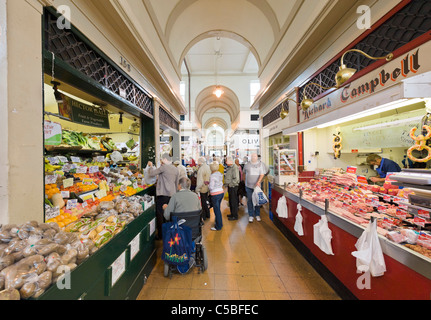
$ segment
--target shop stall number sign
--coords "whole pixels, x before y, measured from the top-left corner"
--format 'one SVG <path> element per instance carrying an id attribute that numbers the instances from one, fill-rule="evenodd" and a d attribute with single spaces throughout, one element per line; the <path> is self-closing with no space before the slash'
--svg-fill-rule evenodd
<path id="1" fill-rule="evenodd" d="M 114 262 L 111 266 L 112 277 L 111 278 L 111 286 L 113 287 L 115 284 L 123 274 L 125 272 L 126 266 L 126 252 L 123 252 Z"/>
<path id="2" fill-rule="evenodd" d="M 135 257 L 140 250 L 140 238 L 141 234 L 140 233 L 131 241 L 130 246 L 130 250 L 131 260 Z"/>

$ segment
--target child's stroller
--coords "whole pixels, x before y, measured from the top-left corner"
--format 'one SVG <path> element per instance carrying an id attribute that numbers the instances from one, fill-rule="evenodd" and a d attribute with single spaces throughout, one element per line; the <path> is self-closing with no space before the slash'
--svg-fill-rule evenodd
<path id="1" fill-rule="evenodd" d="M 178 272 L 183 274 L 188 272 L 195 266 L 199 268 L 199 272 L 204 272 L 208 267 L 208 260 L 205 247 L 202 243 L 202 229 L 201 210 L 197 211 L 181 213 L 171 213 L 171 217 L 177 217 L 179 225 L 182 225 L 190 227 L 192 231 L 192 238 L 194 245 L 194 250 L 188 266 L 178 266 L 169 264 L 165 260 L 164 265 L 164 276 L 171 278 L 174 271 L 178 271 Z"/>

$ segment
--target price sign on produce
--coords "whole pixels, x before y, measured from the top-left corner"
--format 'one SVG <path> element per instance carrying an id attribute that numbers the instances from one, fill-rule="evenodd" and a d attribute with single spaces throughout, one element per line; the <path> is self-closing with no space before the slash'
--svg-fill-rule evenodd
<path id="1" fill-rule="evenodd" d="M 89 173 L 94 173 L 99 172 L 99 167 L 97 166 L 93 166 L 89 168 Z"/>
<path id="2" fill-rule="evenodd" d="M 59 175 L 46 175 L 45 178 L 45 184 L 55 184 L 57 180 L 58 176 Z"/>
<path id="3" fill-rule="evenodd" d="M 82 181 L 83 185 L 92 185 L 93 183 L 93 179 L 89 178 L 84 178 Z"/>
<path id="4" fill-rule="evenodd" d="M 74 183 L 74 179 L 72 178 L 68 179 L 63 180 L 63 187 L 66 188 L 72 187 Z"/>
<path id="5" fill-rule="evenodd" d="M 86 174 L 88 169 L 89 168 L 85 166 L 81 166 L 76 169 L 76 173 L 81 174 Z"/>
<path id="6" fill-rule="evenodd" d="M 72 156 L 71 159 L 72 162 L 75 163 L 81 163 L 81 159 L 78 157 L 76 157 Z"/>
<path id="7" fill-rule="evenodd" d="M 78 201 L 78 199 L 71 199 L 73 200 L 68 200 L 67 202 L 66 209 L 69 210 L 77 207 Z"/>

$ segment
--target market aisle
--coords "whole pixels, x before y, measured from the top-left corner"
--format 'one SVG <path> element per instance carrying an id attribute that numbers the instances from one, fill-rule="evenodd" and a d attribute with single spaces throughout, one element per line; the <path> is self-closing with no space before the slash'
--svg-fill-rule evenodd
<path id="1" fill-rule="evenodd" d="M 324 300 L 341 299 L 317 273 L 273 224 L 269 218 L 267 208 L 262 209 L 262 221 L 249 224 L 245 206 L 240 208 L 238 221 L 229 221 L 225 216 L 230 213 L 225 200 L 222 205 L 224 227 L 219 233 L 210 230 L 214 220 L 213 216 L 203 227 L 204 243 L 207 249 L 209 264 L 208 269 L 204 274 L 199 274 L 197 268 L 187 275 L 174 274 L 171 279 L 163 277 L 163 263 L 160 258 L 139 295 L 137 300 L 242 300 L 275 300 L 279 299 L 288 300 Z M 160 257 L 162 243 L 157 241 L 158 257 Z"/>

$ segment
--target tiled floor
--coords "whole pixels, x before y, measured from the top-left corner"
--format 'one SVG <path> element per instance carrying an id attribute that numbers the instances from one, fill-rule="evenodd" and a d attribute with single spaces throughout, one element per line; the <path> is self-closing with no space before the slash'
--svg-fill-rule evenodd
<path id="1" fill-rule="evenodd" d="M 267 300 L 339 300 L 340 298 L 333 290 L 295 249 L 292 245 L 273 224 L 269 218 L 267 208 L 262 208 L 262 221 L 249 223 L 245 207 L 240 207 L 239 221 L 229 221 L 225 216 L 230 213 L 226 201 L 223 201 L 222 208 L 224 228 L 220 231 L 210 231 L 214 218 L 206 222 L 203 228 L 203 242 L 207 250 L 209 265 L 205 273 L 199 274 L 196 267 L 187 275 L 173 274 L 171 279 L 164 277 L 163 272 L 163 262 L 160 258 L 149 278 L 139 295 L 137 300 Z M 160 257 L 162 243 L 157 241 L 158 257 Z"/>

